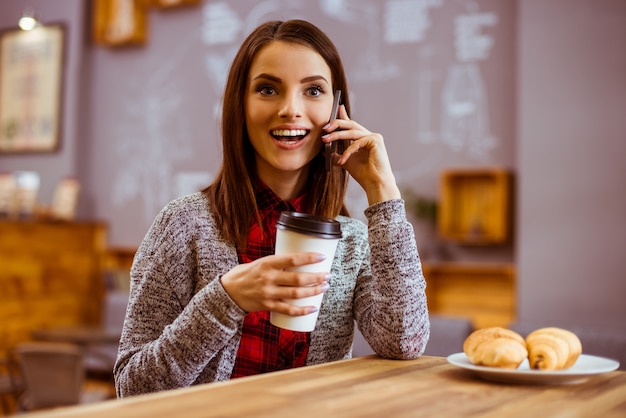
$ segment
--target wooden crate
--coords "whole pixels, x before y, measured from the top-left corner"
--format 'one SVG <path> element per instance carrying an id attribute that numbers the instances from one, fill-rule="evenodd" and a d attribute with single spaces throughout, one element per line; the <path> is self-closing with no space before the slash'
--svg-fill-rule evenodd
<path id="1" fill-rule="evenodd" d="M 512 175 L 505 169 L 490 168 L 486 169 L 446 170 L 441 175 L 439 212 L 437 218 L 437 227 L 442 238 L 463 244 L 476 245 L 495 245 L 509 243 L 512 237 Z"/>

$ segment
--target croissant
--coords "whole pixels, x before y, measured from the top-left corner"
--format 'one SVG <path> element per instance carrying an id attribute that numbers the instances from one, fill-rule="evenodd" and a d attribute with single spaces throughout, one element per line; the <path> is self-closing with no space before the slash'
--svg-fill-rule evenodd
<path id="1" fill-rule="evenodd" d="M 522 336 L 511 330 L 500 327 L 489 327 L 474 331 L 464 340 L 463 350 L 472 363 L 478 365 L 516 369 L 527 357 L 528 353 L 526 348 L 526 344 Z"/>
<path id="2" fill-rule="evenodd" d="M 582 345 L 578 337 L 572 332 L 561 328 L 553 327 L 546 327 L 534 331 L 527 335 L 526 340 L 527 347 L 529 354 L 529 364 L 532 369 L 547 370 L 555 370 L 566 369 L 573 366 L 582 352 Z"/>

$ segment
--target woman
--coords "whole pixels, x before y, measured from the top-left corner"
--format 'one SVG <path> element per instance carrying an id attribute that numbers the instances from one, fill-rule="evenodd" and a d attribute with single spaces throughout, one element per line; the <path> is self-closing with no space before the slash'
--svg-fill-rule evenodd
<path id="1" fill-rule="evenodd" d="M 131 272 L 131 295 L 114 373 L 119 397 L 127 396 L 343 359 L 351 357 L 355 322 L 374 351 L 383 357 L 401 360 L 421 356 L 430 334 L 423 277 L 412 228 L 405 215 L 404 204 L 394 178 L 381 135 L 373 133 L 349 118 L 349 99 L 344 71 L 337 49 L 320 30 L 306 21 L 268 22 L 255 29 L 243 43 L 231 67 L 224 95 L 223 118 L 223 165 L 214 182 L 204 191 L 172 201 L 158 215 L 138 250 Z M 276 220 L 282 210 L 307 212 L 339 220 L 343 234 L 329 273 L 294 273 L 285 269 L 320 261 L 320 254 L 273 255 Z M 308 297 L 326 291 L 314 332 L 296 332 L 279 329 L 269 323 L 269 310 L 295 316 L 311 313 L 314 307 L 295 307 L 282 300 Z M 364 188 L 371 206 L 365 210 L 369 226 L 350 218 L 343 202 L 347 184 L 347 172 Z M 338 118 L 329 122 L 334 90 L 342 90 L 344 95 Z M 331 171 L 325 170 L 324 143 L 337 142 Z"/>

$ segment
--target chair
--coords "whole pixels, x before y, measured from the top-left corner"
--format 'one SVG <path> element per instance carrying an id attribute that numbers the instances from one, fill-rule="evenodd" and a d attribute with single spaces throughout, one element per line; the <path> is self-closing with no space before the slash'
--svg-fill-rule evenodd
<path id="1" fill-rule="evenodd" d="M 430 338 L 427 344 L 424 354 L 434 356 L 447 356 L 454 353 L 462 351 L 463 343 L 465 339 L 473 330 L 472 324 L 468 319 L 462 318 L 454 318 L 436 315 L 430 315 Z M 353 348 L 353 357 L 369 355 L 374 353 L 358 329 L 355 329 Z"/>
<path id="2" fill-rule="evenodd" d="M 431 314 L 430 319 L 431 328 L 429 341 L 424 352 L 425 355 L 440 356 L 446 357 L 448 355 L 463 351 L 463 344 L 465 340 L 471 333 L 474 329 L 470 320 L 465 318 L 460 318 L 448 317 Z"/>
<path id="3" fill-rule="evenodd" d="M 105 376 L 112 380 L 112 371 L 116 360 L 119 343 L 100 343 L 98 344 L 89 344 L 85 350 L 85 367 L 88 373 L 98 376 Z M 103 310 L 103 328 L 111 330 L 122 330 L 127 306 L 130 295 L 126 292 L 109 290 L 105 295 Z"/>
<path id="4" fill-rule="evenodd" d="M 73 405 L 90 401 L 104 400 L 108 397 L 105 393 L 95 396 L 84 389 L 85 378 L 85 370 L 83 364 L 83 354 L 80 347 L 65 343 L 37 342 L 29 342 L 16 345 L 15 350 L 22 372 L 24 384 L 24 393 L 21 398 L 19 404 L 20 409 L 28 411 L 62 406 Z"/>
<path id="5" fill-rule="evenodd" d="M 11 415 L 17 405 L 19 397 L 22 391 L 22 382 L 18 367 L 11 353 L 7 353 L 4 359 L 0 359 L 0 403 L 2 407 L 2 411 L 3 415 Z"/>
<path id="6" fill-rule="evenodd" d="M 106 256 L 104 272 L 103 276 L 105 292 L 102 309 L 102 321 L 100 325 L 103 329 L 117 332 L 121 335 L 129 299 L 130 277 L 130 270 L 134 256 L 134 251 L 120 250 L 109 250 Z M 93 378 L 113 380 L 113 369 L 117 356 L 119 341 L 114 343 L 110 342 L 94 343 L 86 345 L 84 353 L 84 362 L 88 375 Z"/>

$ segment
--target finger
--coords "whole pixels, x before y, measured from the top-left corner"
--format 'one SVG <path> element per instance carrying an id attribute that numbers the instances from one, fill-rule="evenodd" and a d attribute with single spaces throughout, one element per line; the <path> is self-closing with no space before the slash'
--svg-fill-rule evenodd
<path id="1" fill-rule="evenodd" d="M 367 129 L 355 121 L 348 119 L 339 119 L 339 118 L 331 121 L 324 126 L 323 129 L 325 132 L 329 133 L 333 132 L 337 130 L 357 130 L 365 132 L 369 132 Z"/>
<path id="2" fill-rule="evenodd" d="M 358 153 L 362 149 L 367 149 L 369 146 L 371 141 L 364 138 L 358 141 L 352 141 L 348 147 L 344 151 L 340 157 L 340 160 L 342 164 L 346 162 L 351 156 Z"/>
<path id="3" fill-rule="evenodd" d="M 339 111 L 339 119 L 347 120 L 351 120 L 350 119 L 347 112 L 345 105 L 341 105 Z"/>
<path id="4" fill-rule="evenodd" d="M 322 285 L 306 287 L 287 287 L 281 288 L 281 292 L 282 296 L 278 297 L 268 298 L 265 303 L 266 309 L 277 311 L 280 309 L 286 309 L 289 311 L 283 313 L 294 314 L 292 309 L 298 303 L 289 303 L 289 300 L 293 301 L 304 298 L 315 296 L 326 292 L 331 286 L 327 283 L 322 284 Z"/>
<path id="5" fill-rule="evenodd" d="M 322 136 L 323 139 L 327 137 L 334 132 L 349 131 L 361 132 L 360 136 L 366 135 L 370 133 L 366 128 L 354 121 L 348 118 L 344 119 L 337 118 L 333 120 L 328 123 L 322 128 L 326 134 Z"/>
<path id="6" fill-rule="evenodd" d="M 304 252 L 298 253 L 272 255 L 258 260 L 263 260 L 263 262 L 269 263 L 270 266 L 277 269 L 284 269 L 322 262 L 327 258 L 323 253 L 310 252 Z"/>
<path id="7" fill-rule="evenodd" d="M 314 306 L 296 306 L 283 301 L 278 300 L 273 302 L 267 306 L 267 310 L 287 315 L 294 316 L 300 316 L 310 314 L 319 310 Z"/>
<path id="8" fill-rule="evenodd" d="M 298 300 L 315 296 L 322 294 L 328 291 L 331 286 L 327 283 L 326 283 L 315 286 L 310 286 L 294 287 L 290 286 L 276 287 L 276 294 L 271 297 L 267 297 L 266 300 L 271 301 L 275 301 Z"/>
<path id="9" fill-rule="evenodd" d="M 314 286 L 322 285 L 329 282 L 331 278 L 330 272 L 318 272 L 314 273 L 308 272 L 280 271 L 276 276 L 274 280 L 274 285 L 286 288 L 296 288 L 301 287 L 310 289 Z M 301 295 L 295 297 L 305 297 L 310 295 L 301 296 Z M 279 297 L 292 297 L 283 295 Z"/>
<path id="10" fill-rule="evenodd" d="M 368 138 L 372 133 L 356 124 L 352 122 L 343 121 L 344 124 L 352 124 L 354 125 L 348 128 L 343 126 L 339 129 L 327 134 L 322 136 L 322 142 L 329 143 L 335 141 L 360 141 Z"/>

